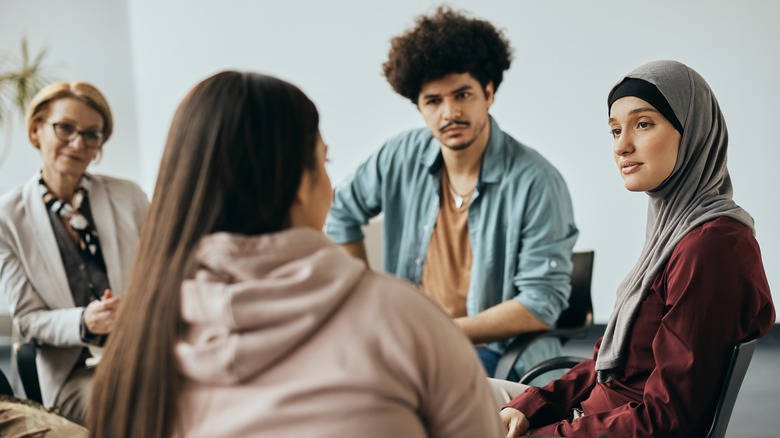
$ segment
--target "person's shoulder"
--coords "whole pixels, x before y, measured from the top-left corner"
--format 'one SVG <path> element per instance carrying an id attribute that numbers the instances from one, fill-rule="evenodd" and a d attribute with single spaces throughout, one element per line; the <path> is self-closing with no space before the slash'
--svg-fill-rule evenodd
<path id="1" fill-rule="evenodd" d="M 667 285 L 666 292 L 668 302 L 677 302 L 684 296 L 692 297 L 708 303 L 708 312 L 722 312 L 734 316 L 733 312 L 726 310 L 761 306 L 760 302 L 771 300 L 759 247 L 751 228 L 730 217 L 719 217 L 688 232 L 675 247 L 668 261 L 663 278 Z M 713 291 L 730 291 L 726 293 L 720 293 L 718 300 L 711 301 Z M 718 303 L 717 309 L 713 308 L 714 303 Z"/>
<path id="2" fill-rule="evenodd" d="M 723 216 L 703 224 L 692 230 L 682 238 L 676 247 L 674 252 L 685 254 L 695 254 L 706 257 L 711 256 L 721 257 L 724 251 L 732 251 L 737 247 L 743 244 L 755 242 L 751 228 L 732 218 Z"/>
<path id="3" fill-rule="evenodd" d="M 396 154 L 405 155 L 413 155 L 422 152 L 426 146 L 432 145 L 433 135 L 426 127 L 405 130 L 389 138 L 385 143 L 383 147 L 386 151 L 391 151 Z"/>
<path id="4" fill-rule="evenodd" d="M 553 178 L 561 178 L 560 173 L 555 166 L 536 149 L 516 139 L 507 132 L 502 131 L 503 139 L 503 145 L 509 172 L 528 172 L 540 176 L 545 176 Z"/>
<path id="5" fill-rule="evenodd" d="M 404 280 L 389 274 L 383 272 L 379 272 L 367 269 L 361 280 L 363 288 L 370 293 L 376 293 L 384 295 L 382 292 L 387 290 L 398 291 L 398 295 L 404 297 L 408 295 L 413 296 L 419 293 L 413 285 Z M 395 300 L 395 297 L 390 298 Z"/>
<path id="6" fill-rule="evenodd" d="M 387 143 L 390 144 L 409 144 L 407 143 L 417 144 L 429 141 L 434 137 L 427 127 L 419 127 L 417 128 L 412 128 L 404 130 L 388 139 Z"/>
<path id="7" fill-rule="evenodd" d="M 24 185 L 20 185 L 0 195 L 0 211 L 6 212 L 15 208 L 21 203 L 23 197 L 23 193 Z"/>
<path id="8" fill-rule="evenodd" d="M 671 273 L 679 272 L 689 276 L 692 271 L 706 272 L 711 278 L 717 277 L 722 278 L 752 271 L 757 267 L 762 265 L 759 247 L 751 228 L 730 217 L 720 217 L 702 224 L 690 231 L 677 243 L 670 256 L 667 269 Z"/>
<path id="9" fill-rule="evenodd" d="M 139 187 L 136 183 L 131 180 L 114 176 L 103 174 L 89 174 L 89 178 L 98 183 L 106 186 L 117 187 Z"/>
<path id="10" fill-rule="evenodd" d="M 374 158 L 378 161 L 380 168 L 385 172 L 390 174 L 403 173 L 403 169 L 415 168 L 421 164 L 431 163 L 434 155 L 439 153 L 439 146 L 434 137 L 427 128 L 416 128 L 404 131 L 386 140 L 380 149 L 374 154 Z"/>
<path id="11" fill-rule="evenodd" d="M 385 347 L 410 352 L 428 351 L 439 348 L 442 357 L 463 359 L 464 354 L 473 354 L 465 337 L 442 308 L 431 299 L 421 290 L 406 281 L 385 273 L 379 273 L 367 270 L 361 279 L 357 293 L 361 320 L 375 329 L 366 335 Z"/>
<path id="12" fill-rule="evenodd" d="M 90 178 L 96 183 L 101 185 L 113 193 L 122 194 L 143 194 L 143 191 L 137 183 L 131 180 L 113 176 L 102 174 L 89 174 Z"/>
<path id="13" fill-rule="evenodd" d="M 441 317 L 448 319 L 441 309 L 419 289 L 407 281 L 386 273 L 367 270 L 361 281 L 361 287 L 369 300 L 385 313 L 393 314 L 399 312 L 412 319 L 418 318 L 422 315 L 435 318 Z"/>
<path id="14" fill-rule="evenodd" d="M 0 223 L 7 224 L 17 223 L 22 216 L 24 208 L 24 195 L 25 189 L 29 183 L 29 180 L 27 183 L 17 186 L 0 196 Z"/>

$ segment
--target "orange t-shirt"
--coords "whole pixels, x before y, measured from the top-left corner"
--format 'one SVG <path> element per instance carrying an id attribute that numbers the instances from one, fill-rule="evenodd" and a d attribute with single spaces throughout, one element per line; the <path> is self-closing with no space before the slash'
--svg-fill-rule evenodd
<path id="1" fill-rule="evenodd" d="M 456 207 L 454 196 L 449 189 L 447 173 L 442 171 L 441 182 L 441 203 L 435 226 L 433 230 L 424 265 L 421 286 L 424 291 L 444 308 L 452 318 L 466 316 L 466 301 L 469 289 L 473 254 L 468 229 L 468 210 L 473 194 L 463 197 L 463 202 L 460 208 Z"/>

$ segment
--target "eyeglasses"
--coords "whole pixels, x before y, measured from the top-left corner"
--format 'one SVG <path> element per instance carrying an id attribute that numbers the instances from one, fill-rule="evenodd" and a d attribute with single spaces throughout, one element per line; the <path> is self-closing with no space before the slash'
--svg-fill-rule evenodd
<path id="1" fill-rule="evenodd" d="M 73 125 L 68 123 L 55 123 L 47 122 L 45 123 L 53 127 L 55 135 L 61 140 L 69 143 L 75 140 L 77 136 L 81 135 L 84 144 L 87 149 L 98 149 L 102 146 L 104 138 L 103 132 L 94 130 L 80 131 Z"/>

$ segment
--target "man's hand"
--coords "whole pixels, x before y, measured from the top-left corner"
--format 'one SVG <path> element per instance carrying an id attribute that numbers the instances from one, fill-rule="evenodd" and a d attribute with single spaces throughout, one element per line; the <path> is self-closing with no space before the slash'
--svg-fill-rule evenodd
<path id="1" fill-rule="evenodd" d="M 121 301 L 121 297 L 114 297 L 109 289 L 106 290 L 101 300 L 94 300 L 87 305 L 83 314 L 83 319 L 86 326 L 90 333 L 98 335 L 104 335 L 110 333 L 113 327 L 119 305 Z"/>
<path id="2" fill-rule="evenodd" d="M 522 435 L 526 435 L 530 429 L 530 424 L 526 416 L 518 410 L 513 408 L 508 407 L 501 410 L 499 414 L 507 432 L 506 438 L 516 438 Z"/>

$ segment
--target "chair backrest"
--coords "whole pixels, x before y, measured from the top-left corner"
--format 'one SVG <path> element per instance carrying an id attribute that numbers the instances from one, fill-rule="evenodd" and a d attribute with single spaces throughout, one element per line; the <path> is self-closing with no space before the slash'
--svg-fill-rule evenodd
<path id="1" fill-rule="evenodd" d="M 591 284 L 594 256 L 594 251 L 579 251 L 572 254 L 573 268 L 571 278 L 571 293 L 569 299 L 569 307 L 561 313 L 553 329 L 523 333 L 514 338 L 506 348 L 498 362 L 493 377 L 500 379 L 516 379 L 519 377 L 513 377 L 513 371 L 520 356 L 526 349 L 530 345 L 537 340 L 547 337 L 558 337 L 562 344 L 572 338 L 585 338 L 593 322 L 593 315 L 591 295 Z"/>
<path id="2" fill-rule="evenodd" d="M 0 395 L 10 396 L 13 397 L 14 393 L 12 388 L 4 372 L 0 369 Z"/>
<path id="3" fill-rule="evenodd" d="M 561 329 L 585 327 L 590 327 L 593 322 L 593 309 L 591 295 L 591 287 L 594 257 L 594 251 L 579 251 L 572 254 L 573 270 L 571 276 L 571 295 L 569 299 L 569 306 L 566 310 L 562 312 L 557 321 L 556 328 Z M 564 343 L 568 338 L 560 340 Z"/>
<path id="4" fill-rule="evenodd" d="M 36 363 L 37 345 L 33 343 L 29 343 L 19 344 L 15 344 L 17 369 L 27 398 L 38 403 L 43 403 L 38 376 Z"/>
<path id="5" fill-rule="evenodd" d="M 707 436 L 709 438 L 716 438 L 725 437 L 726 432 L 731 415 L 740 389 L 756 347 L 757 339 L 741 342 L 734 347 L 725 378 L 717 403 L 711 428 Z"/>

